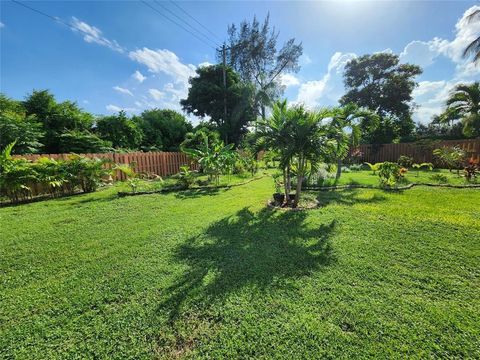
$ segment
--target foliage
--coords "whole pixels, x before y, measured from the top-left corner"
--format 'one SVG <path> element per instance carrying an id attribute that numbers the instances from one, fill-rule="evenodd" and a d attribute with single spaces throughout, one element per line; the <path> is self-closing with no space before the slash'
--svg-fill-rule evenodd
<path id="1" fill-rule="evenodd" d="M 411 167 L 415 169 L 416 169 L 416 175 L 418 178 L 420 169 L 424 168 L 430 170 L 428 171 L 432 171 L 434 166 L 433 165 L 432 163 L 423 163 L 417 164 L 419 163 L 413 163 Z M 401 163 L 400 165 L 402 165 Z"/>
<path id="2" fill-rule="evenodd" d="M 360 171 L 364 169 L 364 168 L 363 164 L 353 164 L 349 166 L 350 170 L 353 171 Z"/>
<path id="3" fill-rule="evenodd" d="M 381 118 L 381 122 L 375 130 L 371 129 L 370 142 L 383 143 L 390 136 L 392 141 L 397 138 L 408 136 L 413 132 L 414 125 L 411 115 L 412 92 L 416 85 L 414 77 L 422 73 L 421 68 L 415 65 L 407 64 L 400 64 L 398 55 L 387 53 L 379 53 L 371 55 L 365 55 L 351 60 L 345 67 L 344 80 L 347 92 L 341 99 L 341 104 L 355 103 L 359 106 L 364 107 L 376 112 Z"/>
<path id="4" fill-rule="evenodd" d="M 12 143 L 0 152 L 0 195 L 7 197 L 13 202 L 17 202 L 28 198 L 32 196 L 32 189 L 35 189 L 36 194 L 48 193 L 54 196 L 74 193 L 78 188 L 85 192 L 90 192 L 95 191 L 103 178 L 109 175 L 109 170 L 105 169 L 106 159 L 91 159 L 71 154 L 67 160 L 55 160 L 47 158 L 40 158 L 35 162 L 31 162 L 21 158 L 15 159 L 11 157 L 12 148 L 16 145 Z"/>
<path id="5" fill-rule="evenodd" d="M 266 117 L 266 108 L 271 106 L 275 100 L 279 99 L 283 93 L 283 88 L 280 81 L 281 75 L 299 70 L 299 59 L 303 51 L 302 43 L 296 43 L 294 38 L 288 39 L 281 48 L 276 47 L 279 33 L 270 27 L 269 14 L 262 24 L 254 17 L 251 23 L 244 20 L 238 27 L 233 24 L 228 28 L 228 48 L 227 59 L 228 63 L 240 76 L 244 83 L 253 84 L 254 88 L 254 106 L 255 110 L 254 117 L 259 114 L 264 121 Z"/>
<path id="6" fill-rule="evenodd" d="M 121 111 L 115 115 L 105 116 L 96 120 L 96 132 L 104 139 L 112 143 L 112 147 L 119 148 L 135 149 L 139 147 L 143 138 L 143 134 L 142 130 L 138 125 L 138 124 L 127 117 L 125 111 Z"/>
<path id="7" fill-rule="evenodd" d="M 253 90 L 250 85 L 241 82 L 239 75 L 230 67 L 225 68 L 226 76 L 226 91 L 223 84 L 223 65 L 201 66 L 196 70 L 197 76 L 189 78 L 190 85 L 187 98 L 180 101 L 184 110 L 188 113 L 203 118 L 209 116 L 211 122 L 216 125 L 216 129 L 220 134 L 225 143 L 233 143 L 238 145 L 242 135 L 246 133 L 248 125 L 255 119 L 255 115 L 253 105 Z"/>
<path id="8" fill-rule="evenodd" d="M 87 130 L 66 130 L 59 135 L 58 140 L 58 146 L 57 148 L 60 153 L 100 153 L 113 151 L 111 142 L 101 139 L 95 134 Z"/>
<path id="9" fill-rule="evenodd" d="M 439 121 L 451 123 L 450 122 L 460 121 L 463 126 L 463 135 L 470 137 L 476 137 L 480 136 L 480 82 L 477 81 L 471 84 L 459 84 L 454 88 L 446 102 L 447 108 L 443 114 L 439 117 Z"/>
<path id="10" fill-rule="evenodd" d="M 237 159 L 237 153 L 233 148 L 233 144 L 226 145 L 220 140 L 209 141 L 209 137 L 204 137 L 204 141 L 203 144 L 199 145 L 195 148 L 183 148 L 183 152 L 185 153 L 198 163 L 201 167 L 202 171 L 208 175 L 210 180 L 213 180 L 218 186 L 221 174 L 232 174 L 234 165 Z"/>
<path id="11" fill-rule="evenodd" d="M 133 162 L 132 164 L 115 164 L 115 165 L 112 170 L 115 171 L 119 171 L 124 174 L 127 178 L 127 182 L 131 189 L 134 194 L 137 190 L 140 180 L 139 174 L 135 172 L 134 166 Z"/>
<path id="12" fill-rule="evenodd" d="M 336 145 L 335 141 L 327 137 L 327 130 L 322 124 L 322 120 L 326 119 L 332 113 L 325 109 L 315 112 L 308 112 L 302 106 L 298 106 L 287 108 L 286 100 L 282 102 L 278 102 L 274 105 L 272 115 L 269 119 L 260 122 L 258 130 L 259 135 L 259 139 L 267 150 L 273 150 L 278 152 L 280 158 L 279 167 L 282 172 L 284 177 L 285 199 L 288 205 L 297 206 L 301 196 L 302 184 L 308 168 L 312 168 L 326 158 L 332 154 Z M 295 198 L 292 205 L 290 203 L 290 194 L 292 173 L 295 168 L 296 186 Z"/>
<path id="13" fill-rule="evenodd" d="M 403 167 L 410 168 L 414 163 L 414 158 L 406 155 L 401 155 L 397 161 L 398 164 Z"/>
<path id="14" fill-rule="evenodd" d="M 465 151 L 458 146 L 449 147 L 445 146 L 445 147 L 435 149 L 432 154 L 437 158 L 441 165 L 447 167 L 450 171 L 453 169 L 460 169 L 465 161 L 466 155 Z"/>
<path id="15" fill-rule="evenodd" d="M 282 173 L 278 172 L 277 172 L 272 175 L 272 178 L 274 182 L 275 193 L 280 194 L 282 191 L 282 185 L 283 187 L 282 178 Z"/>
<path id="16" fill-rule="evenodd" d="M 143 111 L 141 115 L 133 118 L 133 120 L 143 132 L 143 139 L 141 143 L 142 150 L 153 151 L 179 151 L 180 145 L 185 139 L 187 134 L 193 130 L 191 123 L 181 114 L 173 110 L 152 109 Z"/>
<path id="17" fill-rule="evenodd" d="M 81 110 L 75 102 L 67 101 L 57 103 L 53 95 L 47 90 L 39 91 L 35 90 L 27 96 L 23 104 L 27 116 L 35 116 L 37 120 L 41 123 L 45 132 L 44 143 L 45 147 L 44 151 L 47 153 L 56 153 L 60 152 L 59 145 L 59 138 L 64 132 L 69 130 L 86 131 L 90 130 L 94 122 L 94 118 L 91 114 Z M 62 151 L 69 152 L 73 151 L 68 149 L 68 144 L 64 144 L 67 148 Z"/>
<path id="18" fill-rule="evenodd" d="M 195 180 L 195 175 L 193 171 L 191 171 L 189 165 L 185 165 L 180 167 L 180 171 L 177 175 L 178 183 L 184 188 L 189 188 L 194 184 Z"/>
<path id="19" fill-rule="evenodd" d="M 39 152 L 43 145 L 41 142 L 44 135 L 41 123 L 37 121 L 36 116 L 33 115 L 27 116 L 25 110 L 20 102 L 11 99 L 0 93 L 0 148 L 4 148 L 9 144 L 15 141 L 16 145 L 14 150 L 16 154 L 20 154 L 35 153 Z"/>
<path id="20" fill-rule="evenodd" d="M 373 175 L 375 175 L 377 170 L 379 170 L 381 165 L 382 165 L 382 163 L 378 163 L 372 164 L 368 162 L 363 163 L 366 165 L 367 165 L 372 172 Z"/>
<path id="21" fill-rule="evenodd" d="M 467 181 L 471 182 L 472 181 L 476 180 L 477 174 L 480 170 L 479 162 L 472 157 L 468 161 L 467 165 L 464 169 L 464 175 Z"/>
<path id="22" fill-rule="evenodd" d="M 437 183 L 443 184 L 447 184 L 449 181 L 448 182 L 448 177 L 444 174 L 434 174 L 429 178 L 433 181 Z"/>
<path id="23" fill-rule="evenodd" d="M 378 174 L 380 179 L 380 185 L 384 187 L 391 187 L 395 186 L 401 177 L 405 174 L 407 170 L 406 168 L 402 168 L 399 164 L 391 162 L 386 161 L 381 163 L 378 170 Z"/>
<path id="24" fill-rule="evenodd" d="M 480 62 L 480 36 L 477 35 L 468 45 L 465 49 L 463 55 L 464 57 L 468 57 L 472 56 L 473 58 L 473 62 L 477 64 Z M 467 16 L 467 20 L 468 22 L 472 22 L 480 20 L 480 9 L 476 8 Z"/>

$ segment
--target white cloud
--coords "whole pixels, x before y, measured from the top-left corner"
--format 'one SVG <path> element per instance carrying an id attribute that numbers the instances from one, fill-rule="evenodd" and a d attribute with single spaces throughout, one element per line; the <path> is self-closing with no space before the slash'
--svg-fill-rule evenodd
<path id="1" fill-rule="evenodd" d="M 310 58 L 308 54 L 304 53 L 300 56 L 299 61 L 300 65 L 304 66 L 307 65 L 311 64 L 313 62 L 311 58 Z"/>
<path id="2" fill-rule="evenodd" d="M 136 70 L 132 75 L 132 77 L 140 83 L 141 83 L 147 79 L 147 77 L 143 75 L 140 71 Z"/>
<path id="3" fill-rule="evenodd" d="M 201 63 L 197 66 L 200 67 L 212 66 L 213 64 L 207 61 Z"/>
<path id="4" fill-rule="evenodd" d="M 149 89 L 148 91 L 150 95 L 154 100 L 158 101 L 162 100 L 165 94 L 166 93 L 164 93 L 157 89 Z"/>
<path id="5" fill-rule="evenodd" d="M 421 66 L 422 68 L 426 67 L 430 65 L 434 62 L 434 59 L 440 55 L 439 50 L 439 42 L 443 41 L 439 39 L 435 39 L 428 42 L 420 41 L 416 40 L 409 43 L 400 54 L 400 58 L 401 62 L 415 64 Z"/>
<path id="6" fill-rule="evenodd" d="M 281 75 L 280 80 L 281 84 L 287 87 L 300 85 L 300 82 L 298 78 L 291 74 L 287 74 L 289 73 Z"/>
<path id="7" fill-rule="evenodd" d="M 315 107 L 321 105 L 329 105 L 338 101 L 338 100 L 344 92 L 343 81 L 343 74 L 344 68 L 348 61 L 356 58 L 356 54 L 352 53 L 346 53 L 336 52 L 332 57 L 328 65 L 327 72 L 320 80 L 312 80 L 301 84 L 295 103 L 301 103 L 308 107 Z"/>
<path id="8" fill-rule="evenodd" d="M 116 40 L 110 40 L 103 36 L 101 30 L 82 21 L 81 21 L 75 17 L 72 17 L 71 25 L 75 31 L 81 33 L 85 41 L 89 43 L 95 43 L 100 45 L 105 46 L 113 50 L 122 53 L 126 50 L 118 44 Z"/>
<path id="9" fill-rule="evenodd" d="M 190 64 L 183 64 L 175 53 L 165 49 L 153 50 L 145 47 L 142 49 L 130 52 L 129 56 L 131 59 L 147 66 L 150 72 L 157 73 L 163 73 L 173 78 L 175 82 L 188 83 L 188 78 L 195 75 L 195 66 Z"/>
<path id="10" fill-rule="evenodd" d="M 116 105 L 110 104 L 106 106 L 106 110 L 110 112 L 118 112 L 124 110 L 122 111 L 129 112 L 135 112 L 139 110 L 135 108 L 125 107 L 121 107 Z"/>
<path id="11" fill-rule="evenodd" d="M 423 95 L 438 91 L 438 90 L 443 88 L 446 84 L 446 81 L 441 80 L 443 81 L 421 81 L 418 83 L 418 87 L 415 88 L 412 94 L 413 96 L 417 98 Z"/>
<path id="12" fill-rule="evenodd" d="M 466 17 L 474 11 L 480 9 L 480 6 L 476 5 L 466 10 L 463 15 L 457 22 L 455 28 L 455 36 L 453 40 L 447 40 L 436 37 L 429 41 L 413 41 L 408 44 L 401 54 L 401 61 L 413 63 L 425 67 L 434 64 L 438 57 L 442 56 L 450 60 L 455 67 L 453 76 L 450 80 L 430 81 L 421 81 L 412 94 L 414 101 L 418 106 L 413 115 L 415 121 L 423 123 L 427 123 L 431 121 L 432 116 L 442 112 L 450 92 L 458 83 L 467 83 L 478 79 L 480 72 L 480 68 L 471 62 L 471 59 L 463 59 L 463 51 L 470 42 L 477 37 L 480 32 L 480 22 L 468 22 Z"/>
<path id="13" fill-rule="evenodd" d="M 120 93 L 128 95 L 133 97 L 134 96 L 132 92 L 129 90 L 128 89 L 117 86 L 114 86 L 113 89 Z"/>
<path id="14" fill-rule="evenodd" d="M 4 28 L 5 26 L 3 22 L 0 22 L 0 28 Z"/>

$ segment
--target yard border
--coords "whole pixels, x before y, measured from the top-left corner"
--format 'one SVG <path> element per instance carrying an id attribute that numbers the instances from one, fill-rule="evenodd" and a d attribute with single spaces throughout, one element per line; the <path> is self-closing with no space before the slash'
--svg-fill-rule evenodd
<path id="1" fill-rule="evenodd" d="M 342 185 L 323 187 L 313 187 L 311 186 L 303 188 L 302 190 L 308 190 L 329 191 L 347 189 L 354 189 L 358 188 L 365 189 L 375 189 L 389 191 L 398 191 L 407 190 L 417 186 L 437 187 L 444 188 L 469 189 L 473 189 L 480 188 L 480 184 L 471 184 L 461 185 L 445 184 L 423 183 L 412 183 L 405 186 L 393 188 L 383 188 L 378 186 L 370 185 L 353 184 L 349 185 Z"/>

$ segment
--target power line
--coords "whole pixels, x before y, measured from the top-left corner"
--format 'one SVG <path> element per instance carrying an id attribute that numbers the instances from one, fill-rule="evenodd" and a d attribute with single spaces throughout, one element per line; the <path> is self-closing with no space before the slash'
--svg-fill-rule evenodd
<path id="1" fill-rule="evenodd" d="M 194 31 L 199 33 L 202 36 L 208 41 L 209 41 L 217 47 L 219 46 L 218 44 L 207 35 L 203 32 L 189 23 L 174 12 L 156 0 L 154 0 L 154 2 L 172 15 Z"/>
<path id="2" fill-rule="evenodd" d="M 58 17 L 53 16 L 46 13 L 42 11 L 32 7 L 22 2 L 15 0 L 10 0 L 13 2 L 30 10 L 50 19 L 67 27 L 68 27 L 74 31 L 77 31 L 89 36 L 93 35 L 79 28 L 73 26 L 67 22 Z"/>
<path id="3" fill-rule="evenodd" d="M 223 40 L 205 26 L 194 17 L 188 13 L 188 12 L 175 2 L 172 0 L 170 0 L 170 2 L 184 13 L 193 20 L 199 25 L 203 28 L 209 33 L 215 37 L 215 38 L 221 42 L 223 41 Z"/>
<path id="4" fill-rule="evenodd" d="M 185 31 L 189 33 L 196 38 L 201 41 L 208 46 L 216 50 L 216 47 L 207 42 L 206 41 L 189 30 L 182 25 L 173 20 L 161 12 L 156 8 L 151 5 L 147 2 L 143 0 L 139 0 L 146 6 L 147 6 L 165 18 L 181 28 Z"/>

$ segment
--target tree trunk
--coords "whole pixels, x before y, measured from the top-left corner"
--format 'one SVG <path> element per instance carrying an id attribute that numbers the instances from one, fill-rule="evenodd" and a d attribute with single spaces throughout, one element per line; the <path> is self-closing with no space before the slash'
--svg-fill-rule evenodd
<path id="1" fill-rule="evenodd" d="M 296 208 L 298 206 L 300 198 L 302 187 L 303 178 L 305 165 L 305 160 L 302 154 L 299 159 L 299 163 L 297 176 L 297 180 L 295 197 L 294 202 L 292 207 Z"/>
<path id="2" fill-rule="evenodd" d="M 290 172 L 290 164 L 288 164 L 286 168 L 286 173 L 285 190 L 285 202 L 287 206 L 290 206 L 291 202 L 290 197 L 291 179 Z"/>
<path id="3" fill-rule="evenodd" d="M 335 180 L 335 184 L 337 184 L 341 176 L 342 168 L 342 159 L 338 158 L 337 163 L 337 168 Z"/>

